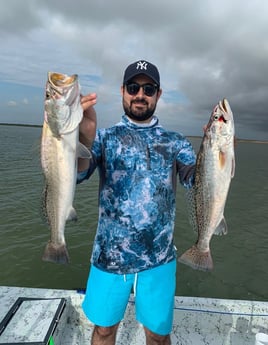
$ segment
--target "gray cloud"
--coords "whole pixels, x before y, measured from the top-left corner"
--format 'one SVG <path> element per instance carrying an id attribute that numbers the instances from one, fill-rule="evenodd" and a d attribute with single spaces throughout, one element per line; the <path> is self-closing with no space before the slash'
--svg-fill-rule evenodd
<path id="1" fill-rule="evenodd" d="M 268 4 L 266 0 L 258 0 L 247 2 L 243 0 L 231 1 L 204 0 L 198 2 L 193 0 L 157 2 L 153 0 L 128 2 L 122 0 L 90 2 L 82 0 L 76 1 L 65 0 L 64 2 L 28 0 L 10 0 L 2 4 L 0 18 L 0 37 L 2 44 L 0 60 L 1 68 L 0 78 L 5 81 L 42 87 L 45 81 L 47 71 L 52 69 L 69 73 L 74 72 L 80 74 L 85 91 L 90 91 L 95 87 L 99 95 L 99 109 L 102 103 L 108 118 L 113 121 L 121 110 L 119 89 L 124 68 L 129 62 L 141 58 L 150 60 L 159 66 L 164 93 L 158 111 L 164 123 L 174 128 L 174 124 L 184 132 L 198 134 L 206 121 L 214 105 L 223 97 L 227 97 L 234 112 L 238 136 L 243 137 L 268 139 L 268 110 L 268 49 L 267 30 Z"/>

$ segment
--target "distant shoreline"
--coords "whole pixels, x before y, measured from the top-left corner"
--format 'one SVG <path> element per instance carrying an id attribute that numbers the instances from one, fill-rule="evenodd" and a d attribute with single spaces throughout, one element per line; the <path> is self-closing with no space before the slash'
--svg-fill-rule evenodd
<path id="1" fill-rule="evenodd" d="M 42 125 L 25 124 L 21 124 L 5 123 L 0 123 L 0 126 L 12 126 L 27 127 L 33 127 L 42 128 Z"/>
<path id="2" fill-rule="evenodd" d="M 42 125 L 24 124 L 20 124 L 4 123 L 0 123 L 0 126 L 10 126 L 27 127 L 42 128 Z M 268 141 L 261 140 L 245 139 L 235 138 L 237 139 L 235 139 L 237 143 L 240 142 L 247 142 L 259 144 L 268 144 Z M 189 135 L 185 135 L 186 137 L 193 138 L 201 139 L 203 137 L 199 136 Z"/>

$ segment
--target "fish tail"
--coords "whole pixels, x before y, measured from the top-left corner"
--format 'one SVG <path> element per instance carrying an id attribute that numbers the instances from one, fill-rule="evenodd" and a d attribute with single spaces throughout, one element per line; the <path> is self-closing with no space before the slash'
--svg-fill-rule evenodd
<path id="1" fill-rule="evenodd" d="M 213 268 L 213 261 L 211 255 L 210 250 L 206 252 L 202 252 L 194 245 L 180 256 L 178 260 L 180 262 L 193 268 L 194 269 L 205 271 L 211 271 Z"/>
<path id="2" fill-rule="evenodd" d="M 48 244 L 46 246 L 42 259 L 44 261 L 62 264 L 68 264 L 69 262 L 69 256 L 66 245 L 65 244 L 57 245 L 51 242 L 48 242 Z"/>
<path id="3" fill-rule="evenodd" d="M 214 232 L 214 235 L 226 235 L 228 233 L 228 229 L 226 221 L 224 217 L 223 217 L 221 221 L 217 227 Z"/>

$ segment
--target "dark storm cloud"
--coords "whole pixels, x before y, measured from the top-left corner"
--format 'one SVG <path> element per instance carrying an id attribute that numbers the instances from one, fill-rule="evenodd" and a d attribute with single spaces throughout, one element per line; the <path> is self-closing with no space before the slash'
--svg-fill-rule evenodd
<path id="1" fill-rule="evenodd" d="M 268 85 L 268 51 L 267 28 L 268 4 L 266 0 L 244 1 L 191 0 L 158 2 L 153 0 L 128 2 L 122 0 L 89 2 L 84 0 L 57 2 L 50 0 L 43 1 L 31 0 L 8 0 L 1 5 L 0 22 L 0 35 L 2 46 L 0 61 L 1 65 L 1 79 L 41 87 L 44 80 L 44 71 L 55 69 L 68 72 L 73 71 L 80 74 L 83 80 L 93 79 L 99 80 L 95 85 L 100 96 L 99 103 L 111 104 L 108 116 L 113 120 L 114 114 L 121 111 L 119 88 L 125 66 L 134 60 L 144 58 L 150 60 L 159 66 L 164 94 L 158 109 L 164 122 L 177 123 L 179 129 L 181 125 L 183 131 L 191 130 L 197 134 L 216 103 L 224 96 L 228 99 L 234 112 L 237 130 L 240 137 L 268 139 L 267 131 Z M 174 112 L 182 116 L 173 117 Z M 186 122 L 184 114 L 188 114 Z"/>

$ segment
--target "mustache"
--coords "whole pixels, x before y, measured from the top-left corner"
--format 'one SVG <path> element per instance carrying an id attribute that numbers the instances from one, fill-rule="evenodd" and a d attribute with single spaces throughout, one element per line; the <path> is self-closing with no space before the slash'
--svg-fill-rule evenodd
<path id="1" fill-rule="evenodd" d="M 148 102 L 143 98 L 139 98 L 141 99 L 136 99 L 131 101 L 131 105 L 134 104 L 139 104 L 148 105 Z"/>

